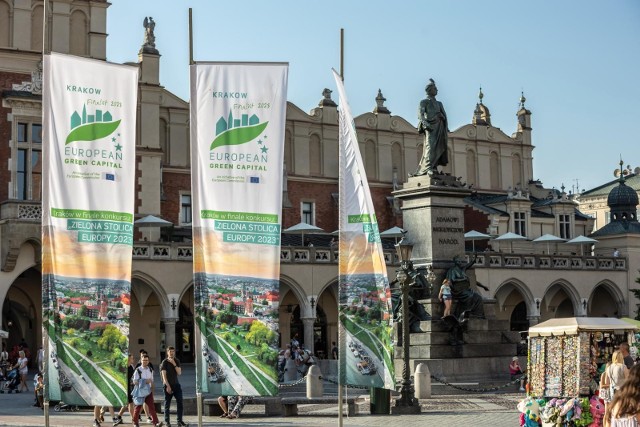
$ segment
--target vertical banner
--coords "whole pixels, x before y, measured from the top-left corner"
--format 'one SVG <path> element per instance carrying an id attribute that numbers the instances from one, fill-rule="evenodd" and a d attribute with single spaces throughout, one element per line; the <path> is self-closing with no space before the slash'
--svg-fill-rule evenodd
<path id="1" fill-rule="evenodd" d="M 392 334 L 392 311 L 389 285 L 379 231 L 364 167 L 359 149 L 355 126 L 342 81 L 339 75 L 333 70 L 339 94 L 339 153 L 340 161 L 339 198 L 339 227 L 340 231 L 339 254 L 339 319 L 341 332 L 339 366 L 340 384 L 395 389 Z"/>
<path id="2" fill-rule="evenodd" d="M 196 368 L 198 390 L 224 395 L 269 396 L 277 394 L 278 319 L 282 183 L 288 64 L 258 63 L 199 63 L 191 66 L 191 113 L 194 283 L 196 322 L 201 345 Z"/>
<path id="3" fill-rule="evenodd" d="M 50 400 L 62 400 L 66 403 L 85 406 L 96 405 L 120 406 L 127 403 L 127 361 L 129 326 L 134 199 L 136 110 L 138 71 L 135 67 L 111 64 L 102 61 L 51 53 L 44 56 L 43 127 L 42 275 L 43 326 L 48 340 L 47 359 L 45 366 L 45 389 Z"/>

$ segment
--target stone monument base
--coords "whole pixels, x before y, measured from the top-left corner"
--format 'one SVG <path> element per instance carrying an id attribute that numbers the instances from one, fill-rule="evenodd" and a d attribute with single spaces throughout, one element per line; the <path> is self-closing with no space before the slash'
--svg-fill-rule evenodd
<path id="1" fill-rule="evenodd" d="M 481 319 L 473 318 L 467 320 L 466 329 L 462 335 L 462 344 L 451 345 L 451 336 L 447 326 L 441 321 L 442 305 L 439 301 L 423 300 L 423 304 L 428 311 L 435 314 L 434 320 L 420 322 L 421 332 L 410 334 L 410 370 L 412 376 L 418 363 L 426 363 L 432 376 L 439 380 L 449 382 L 472 382 L 485 383 L 493 381 L 509 381 L 509 365 L 511 358 L 517 354 L 517 344 L 520 340 L 519 332 L 509 332 L 509 321 L 492 318 Z M 394 361 L 396 373 L 401 373 L 403 368 L 402 346 L 394 348 L 396 357 Z M 494 300 L 485 301 L 485 312 L 493 313 Z"/>

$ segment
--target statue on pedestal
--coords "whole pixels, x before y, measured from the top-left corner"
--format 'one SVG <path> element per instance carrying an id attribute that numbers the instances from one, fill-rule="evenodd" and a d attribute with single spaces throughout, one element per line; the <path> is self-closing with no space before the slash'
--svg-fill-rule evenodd
<path id="1" fill-rule="evenodd" d="M 470 280 L 465 271 L 474 264 L 476 260 L 476 255 L 466 264 L 464 260 L 457 256 L 453 259 L 454 265 L 446 272 L 446 277 L 451 283 L 451 291 L 455 307 L 453 315 L 447 316 L 442 320 L 450 327 L 450 345 L 459 345 L 464 343 L 462 337 L 465 326 L 469 318 L 485 318 L 483 297 L 479 293 L 472 289 Z M 484 286 L 477 284 L 487 290 Z"/>
<path id="2" fill-rule="evenodd" d="M 427 281 L 422 271 L 411 269 L 407 271 L 412 283 L 409 290 L 409 302 L 408 306 L 409 312 L 409 324 L 410 332 L 414 333 L 421 332 L 419 323 L 422 321 L 431 320 L 431 316 L 418 300 L 429 298 L 431 294 L 431 287 Z M 390 283 L 392 306 L 393 310 L 394 322 L 402 322 L 402 289 L 399 281 L 396 279 Z"/>
<path id="3" fill-rule="evenodd" d="M 430 175 L 439 174 L 437 170 L 437 166 L 446 166 L 448 162 L 447 141 L 448 143 L 448 123 L 446 113 L 442 103 L 436 100 L 436 96 L 438 92 L 434 79 L 430 79 L 425 89 L 427 94 L 427 98 L 422 100 L 419 105 L 418 114 L 419 121 L 418 126 L 419 133 L 424 135 L 423 154 L 414 176 Z"/>
<path id="4" fill-rule="evenodd" d="M 446 276 L 451 282 L 453 300 L 456 305 L 454 312 L 454 316 L 460 321 L 470 317 L 481 318 L 485 318 L 483 301 L 483 297 L 477 292 L 472 289 L 470 281 L 465 271 L 474 264 L 476 260 L 476 255 L 466 264 L 459 256 L 453 257 L 454 265 L 447 271 Z M 487 291 L 489 289 L 479 284 Z"/>
<path id="5" fill-rule="evenodd" d="M 155 36 L 154 31 L 156 23 L 152 17 L 145 17 L 143 22 L 143 26 L 145 30 L 144 35 L 143 44 L 140 50 L 140 53 L 147 53 L 158 54 L 158 50 L 156 49 Z"/>
<path id="6" fill-rule="evenodd" d="M 155 26 L 155 22 L 152 17 L 145 17 L 143 24 L 144 29 L 145 27 L 145 32 L 143 44 L 148 47 L 155 48 L 155 37 L 154 32 Z"/>

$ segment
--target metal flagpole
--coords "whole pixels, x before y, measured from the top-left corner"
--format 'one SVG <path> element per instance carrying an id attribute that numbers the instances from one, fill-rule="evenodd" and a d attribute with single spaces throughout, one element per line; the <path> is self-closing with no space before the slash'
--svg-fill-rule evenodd
<path id="1" fill-rule="evenodd" d="M 193 36 L 192 15 L 192 8 L 189 8 L 189 64 L 192 65 L 194 64 L 193 57 Z"/>
<path id="2" fill-rule="evenodd" d="M 343 388 L 342 379 L 344 374 L 346 379 L 346 373 L 342 373 L 343 359 L 342 349 L 344 348 L 344 336 L 343 326 L 339 320 L 338 325 L 338 343 L 339 347 L 338 368 L 338 383 L 339 427 L 343 427 Z M 344 28 L 340 28 L 340 77 L 344 83 Z M 340 303 L 338 300 L 338 316 L 340 312 Z M 343 161 L 342 154 L 340 158 L 341 163 Z M 342 164 L 339 172 L 342 173 Z"/>
<path id="3" fill-rule="evenodd" d="M 50 380 L 48 377 L 49 353 L 49 341 L 48 328 L 49 318 L 52 314 L 49 308 L 51 305 L 47 296 L 47 309 L 43 311 L 43 321 L 45 317 L 44 312 L 48 313 L 46 316 L 47 324 L 42 323 L 42 343 L 44 351 L 44 355 L 43 372 L 40 374 L 48 376 L 43 378 L 44 387 L 43 394 L 43 405 L 45 424 L 44 422 L 45 427 L 50 427 L 49 410 L 50 406 L 49 395 L 49 389 L 48 385 Z M 43 21 L 43 35 L 42 46 L 43 60 L 45 55 L 50 53 L 48 32 L 49 0 L 44 0 Z M 50 295 L 49 284 L 48 282 L 46 289 L 48 295 Z"/>
<path id="4" fill-rule="evenodd" d="M 344 82 L 344 30 L 345 29 L 341 28 L 340 33 L 340 76 L 343 82 Z"/>
<path id="5" fill-rule="evenodd" d="M 199 339 L 195 339 L 196 354 L 195 363 L 196 373 L 196 398 L 198 422 L 198 426 L 202 427 L 203 419 L 203 408 L 201 384 L 198 380 L 200 376 L 198 374 L 201 367 L 201 363 L 199 359 L 201 358 L 200 344 Z M 188 8 L 188 17 L 189 49 L 189 65 L 194 65 L 193 54 L 193 35 L 192 12 L 192 8 Z M 195 285 L 194 287 L 194 293 L 195 291 Z M 196 321 L 194 317 L 194 322 Z"/>

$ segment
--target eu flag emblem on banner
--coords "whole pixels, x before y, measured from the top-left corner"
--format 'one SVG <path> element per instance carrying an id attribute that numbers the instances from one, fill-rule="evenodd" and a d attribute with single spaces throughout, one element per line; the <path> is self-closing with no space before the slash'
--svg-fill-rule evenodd
<path id="1" fill-rule="evenodd" d="M 260 182 L 260 178 L 258 177 L 250 177 L 250 183 L 258 183 Z"/>
<path id="2" fill-rule="evenodd" d="M 105 177 L 106 180 L 115 181 L 115 174 L 111 174 L 107 173 Z"/>

